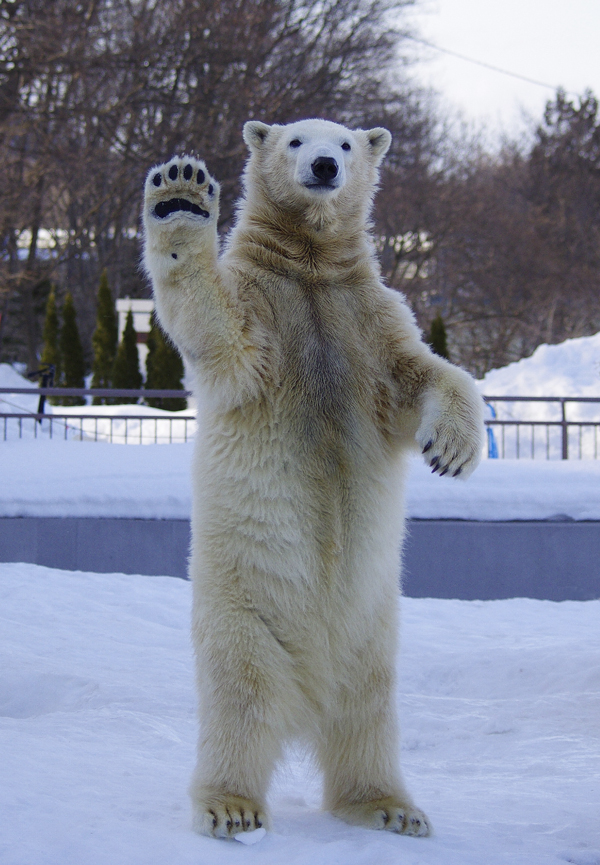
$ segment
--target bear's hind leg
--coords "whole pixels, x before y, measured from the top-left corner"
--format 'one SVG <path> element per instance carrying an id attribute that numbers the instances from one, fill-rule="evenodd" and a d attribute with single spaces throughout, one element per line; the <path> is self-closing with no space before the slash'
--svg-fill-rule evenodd
<path id="1" fill-rule="evenodd" d="M 190 790 L 194 812 L 194 827 L 199 833 L 221 838 L 230 838 L 238 833 L 268 826 L 266 795 L 272 774 L 299 709 L 297 689 L 289 655 L 274 637 L 261 617 L 252 610 L 228 610 L 227 615 L 217 608 L 204 616 L 194 629 L 198 635 L 197 662 L 200 703 L 200 736 L 197 767 Z"/>
<path id="2" fill-rule="evenodd" d="M 425 814 L 414 806 L 403 784 L 398 766 L 398 732 L 394 708 L 391 701 L 393 674 L 381 668 L 371 670 L 363 680 L 363 686 L 355 689 L 342 700 L 335 718 L 325 720 L 319 752 L 320 763 L 325 775 L 324 804 L 327 810 L 349 823 L 375 829 L 381 829 L 402 834 L 424 836 L 430 834 L 430 824 Z"/>
<path id="3" fill-rule="evenodd" d="M 245 698 L 239 689 L 238 696 L 223 694 L 214 697 L 208 711 L 201 711 L 201 725 L 197 767 L 190 789 L 194 813 L 194 829 L 200 833 L 220 838 L 229 838 L 238 833 L 268 826 L 269 821 L 266 806 L 266 795 L 273 769 L 280 756 L 283 733 L 275 707 L 270 717 L 261 711 L 259 694 L 248 689 Z"/>

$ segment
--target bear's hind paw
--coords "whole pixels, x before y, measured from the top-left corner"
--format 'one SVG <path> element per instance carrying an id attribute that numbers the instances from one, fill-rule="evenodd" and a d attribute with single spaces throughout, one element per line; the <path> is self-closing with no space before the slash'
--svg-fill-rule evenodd
<path id="1" fill-rule="evenodd" d="M 195 803 L 194 829 L 201 834 L 216 838 L 229 839 L 242 832 L 251 832 L 262 827 L 267 828 L 267 818 L 262 808 L 250 799 L 230 794 L 207 796 L 203 801 Z"/>
<path id="2" fill-rule="evenodd" d="M 153 168 L 148 175 L 145 188 L 145 206 L 148 215 L 158 222 L 168 222 L 182 217 L 196 221 L 210 221 L 212 216 L 218 213 L 219 185 L 208 173 L 204 162 L 189 156 L 183 156 Z"/>
<path id="3" fill-rule="evenodd" d="M 333 809 L 332 813 L 346 822 L 368 828 L 388 831 L 400 834 L 423 837 L 431 834 L 431 828 L 427 817 L 423 812 L 411 805 L 404 805 L 394 797 L 385 798 L 339 806 Z"/>

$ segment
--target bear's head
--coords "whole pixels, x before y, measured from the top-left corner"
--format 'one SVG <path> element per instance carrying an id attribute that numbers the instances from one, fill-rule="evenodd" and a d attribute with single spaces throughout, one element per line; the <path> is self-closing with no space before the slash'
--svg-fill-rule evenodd
<path id="1" fill-rule="evenodd" d="M 348 219 L 365 219 L 369 211 L 378 176 L 378 167 L 391 144 L 391 135 L 387 129 L 353 130 L 329 121 L 312 119 L 285 125 L 268 125 L 259 121 L 247 121 L 242 134 L 251 154 L 245 172 L 246 202 L 288 211 L 298 217 L 305 216 L 308 221 L 319 226 Z"/>

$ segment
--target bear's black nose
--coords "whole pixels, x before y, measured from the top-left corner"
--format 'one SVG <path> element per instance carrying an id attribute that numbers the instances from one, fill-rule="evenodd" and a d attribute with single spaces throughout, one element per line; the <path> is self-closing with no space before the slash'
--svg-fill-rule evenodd
<path id="1" fill-rule="evenodd" d="M 334 179 L 338 173 L 338 166 L 336 161 L 333 157 L 320 156 L 315 159 L 311 166 L 312 171 L 315 177 L 322 182 L 328 183 Z"/>

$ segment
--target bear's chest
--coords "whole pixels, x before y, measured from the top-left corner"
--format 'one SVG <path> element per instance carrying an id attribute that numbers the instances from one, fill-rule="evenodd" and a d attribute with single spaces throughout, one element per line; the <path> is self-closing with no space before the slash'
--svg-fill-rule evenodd
<path id="1" fill-rule="evenodd" d="M 373 380 L 378 377 L 376 359 L 363 333 L 361 318 L 342 290 L 329 287 L 320 290 L 295 290 L 278 310 L 277 323 L 280 364 L 278 380 L 280 394 L 288 417 L 304 440 L 314 446 L 316 442 L 326 440 L 331 443 L 348 444 L 361 438 L 361 430 L 373 415 L 371 411 Z"/>

